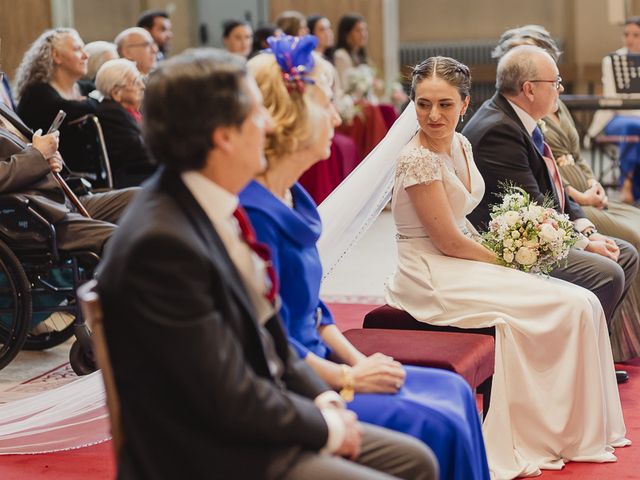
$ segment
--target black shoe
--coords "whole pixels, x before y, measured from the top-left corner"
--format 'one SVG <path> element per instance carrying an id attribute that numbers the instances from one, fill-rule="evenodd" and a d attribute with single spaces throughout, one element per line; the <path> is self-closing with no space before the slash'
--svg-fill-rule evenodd
<path id="1" fill-rule="evenodd" d="M 629 376 L 627 372 L 624 370 L 615 370 L 617 382 L 619 384 L 625 383 L 629 380 Z"/>

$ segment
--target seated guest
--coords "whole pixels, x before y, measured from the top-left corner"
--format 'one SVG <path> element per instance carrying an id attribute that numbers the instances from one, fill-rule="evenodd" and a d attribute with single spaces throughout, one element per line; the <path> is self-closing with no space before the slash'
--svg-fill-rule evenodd
<path id="1" fill-rule="evenodd" d="M 272 36 L 276 36 L 280 33 L 276 26 L 271 24 L 267 24 L 256 28 L 253 34 L 253 38 L 251 51 L 248 58 L 251 58 L 259 53 L 263 50 L 269 48 L 267 43 L 267 39 Z"/>
<path id="2" fill-rule="evenodd" d="M 75 29 L 60 28 L 44 32 L 30 47 L 23 57 L 16 74 L 16 94 L 19 100 L 17 112 L 27 125 L 33 129 L 39 129 L 46 132 L 60 109 L 65 111 L 67 115 L 60 129 L 60 151 L 67 164 L 74 170 L 82 171 L 86 158 L 86 140 L 78 130 L 68 123 L 85 115 L 95 113 L 97 101 L 82 95 L 78 81 L 87 74 L 87 55 L 83 48 L 84 44 Z"/>
<path id="3" fill-rule="evenodd" d="M 339 78 L 345 91 L 349 91 L 349 74 L 353 68 L 363 66 L 369 65 L 369 60 L 367 54 L 366 48 L 368 41 L 368 32 L 366 20 L 363 16 L 354 13 L 345 15 L 340 19 L 338 26 L 338 31 L 336 48 L 332 56 L 332 60 L 338 72 Z M 372 92 L 361 92 L 370 94 Z"/>
<path id="4" fill-rule="evenodd" d="M 558 110 L 549 114 L 541 120 L 544 138 L 551 150 L 563 180 L 563 184 L 568 195 L 581 206 L 587 217 L 601 233 L 625 240 L 634 246 L 636 250 L 640 249 L 640 209 L 622 202 L 608 199 L 602 186 L 597 180 L 588 162 L 582 157 L 579 136 L 570 113 L 563 102 L 558 100 Z M 624 361 L 640 356 L 640 310 L 640 275 L 638 275 L 612 321 L 611 341 L 615 361 Z M 529 25 L 504 32 L 493 54 L 500 57 L 511 48 L 523 44 L 537 45 L 549 53 L 556 62 L 562 53 L 547 30 L 537 25 Z"/>
<path id="5" fill-rule="evenodd" d="M 537 121 L 556 110 L 559 94 L 563 89 L 556 64 L 551 56 L 538 46 L 522 45 L 510 50 L 499 62 L 496 82 L 497 92 L 491 99 L 486 101 L 465 127 L 463 131 L 471 143 L 478 168 L 482 174 L 486 187 L 483 198 L 468 218 L 479 229 L 490 221 L 490 205 L 495 203 L 502 183 L 511 182 L 525 189 L 534 201 L 542 205 L 545 195 L 552 198 L 558 211 L 567 213 L 577 231 L 583 234 L 584 250 L 572 248 L 565 265 L 555 268 L 550 275 L 578 285 L 596 294 L 603 307 L 609 327 L 616 311 L 632 284 L 638 270 L 638 251 L 626 241 L 604 236 L 597 231 L 580 206 L 571 199 L 564 190 L 557 168 L 544 143 Z M 620 372 L 619 381 L 624 381 L 627 375 Z"/>
<path id="6" fill-rule="evenodd" d="M 312 15 L 307 18 L 307 23 L 310 34 L 315 36 L 318 40 L 318 43 L 315 50 L 324 57 L 327 58 L 327 51 L 333 48 L 334 44 L 334 33 L 329 19 L 321 15 Z"/>
<path id="7" fill-rule="evenodd" d="M 112 42 L 100 41 L 94 41 L 85 45 L 84 49 L 88 56 L 87 67 L 87 73 L 86 77 L 91 81 L 95 81 L 97 73 L 101 66 L 107 61 L 119 58 L 116 45 Z"/>
<path id="8" fill-rule="evenodd" d="M 237 194 L 264 166 L 264 135 L 272 126 L 254 81 L 247 74 L 244 60 L 217 49 L 191 50 L 162 62 L 149 80 L 144 101 L 145 137 L 149 148 L 163 168 L 148 182 L 130 209 L 109 247 L 98 275 L 98 288 L 104 313 L 104 329 L 122 411 L 123 451 L 118 460 L 118 478 L 188 479 L 211 478 L 280 479 L 320 478 L 388 479 L 374 469 L 402 478 L 437 479 L 434 460 L 428 449 L 410 437 L 357 422 L 354 414 L 343 408 L 342 400 L 289 349 L 275 306 L 277 281 L 267 281 L 265 261 L 257 256 L 253 231 L 238 203 Z"/>
<path id="9" fill-rule="evenodd" d="M 280 311 L 291 344 L 320 377 L 336 390 L 353 388 L 357 394 L 348 406 L 361 420 L 410 434 L 424 441 L 437 455 L 442 479 L 490 479 L 474 396 L 466 381 L 456 374 L 442 370 L 402 366 L 390 357 L 378 353 L 367 357 L 350 344 L 334 323 L 331 313 L 319 298 L 322 270 L 316 244 L 321 232 L 320 218 L 313 201 L 297 181 L 305 169 L 329 156 L 334 127 L 341 121 L 332 103 L 330 64 L 311 52 L 316 38 L 308 35 L 295 44 L 292 37 L 283 36 L 269 39 L 275 55 L 267 53 L 259 55 L 250 61 L 248 66 L 262 92 L 264 105 L 272 116 L 276 128 L 267 136 L 266 155 L 267 167 L 240 195 L 241 204 L 246 208 L 259 240 L 269 247 L 280 286 L 282 303 Z M 305 86 L 302 93 L 296 87 L 297 79 L 284 80 L 282 74 L 295 68 Z M 279 64 L 275 58 L 298 59 L 300 66 L 284 59 Z"/>
<path id="10" fill-rule="evenodd" d="M 242 20 L 228 20 L 223 23 L 223 44 L 227 51 L 240 55 L 246 58 L 250 54 L 253 40 L 253 31 L 249 22 Z"/>
<path id="11" fill-rule="evenodd" d="M 156 67 L 157 61 L 156 55 L 158 51 L 158 47 L 149 32 L 143 28 L 137 27 L 133 27 L 125 30 L 118 34 L 114 41 L 117 47 L 118 53 L 122 58 L 126 58 L 135 62 L 138 69 L 143 75 L 147 75 Z"/>
<path id="12" fill-rule="evenodd" d="M 594 137 L 602 133 L 614 136 L 635 136 L 640 135 L 640 110 L 623 110 L 617 111 L 609 109 L 596 111 L 588 131 L 589 137 Z M 640 142 L 620 142 L 620 197 L 623 202 L 633 204 L 640 199 Z M 623 55 L 632 54 L 636 55 L 640 54 L 640 16 L 633 16 L 626 19 L 624 23 L 622 39 L 624 46 L 612 53 Z M 607 55 L 602 60 L 602 85 L 603 95 L 610 97 L 617 97 L 617 93 L 611 56 Z"/>
<path id="13" fill-rule="evenodd" d="M 40 130 L 34 133 L 10 110 L 0 103 L 0 193 L 22 193 L 55 227 L 58 247 L 62 250 L 74 250 L 85 249 L 101 255 L 104 244 L 116 228 L 116 223 L 135 192 L 135 188 L 80 197 L 80 201 L 92 218 L 85 218 L 70 203 L 60 185 L 51 172 L 60 172 L 62 165 L 62 158 L 57 150 L 58 144 L 58 132 L 41 136 Z"/>
<path id="14" fill-rule="evenodd" d="M 104 97 L 103 101 L 99 104 L 96 113 L 101 124 L 103 131 L 111 165 L 115 187 L 119 188 L 138 185 L 155 171 L 156 167 L 151 161 L 150 157 L 143 141 L 140 124 L 141 120 L 140 109 L 144 91 L 144 83 L 141 75 L 134 63 L 126 59 L 117 59 L 106 62 L 100 69 L 96 78 L 96 85 L 98 90 Z"/>
<path id="15" fill-rule="evenodd" d="M 302 13 L 292 10 L 281 12 L 281 14 L 276 18 L 276 26 L 281 30 L 283 34 L 293 36 L 302 36 L 309 33 L 306 17 Z"/>
<path id="16" fill-rule="evenodd" d="M 137 26 L 146 29 L 150 33 L 158 48 L 158 51 L 156 55 L 157 61 L 161 61 L 167 56 L 171 41 L 173 37 L 172 26 L 171 21 L 167 12 L 162 10 L 149 10 L 142 13 L 137 22 Z"/>

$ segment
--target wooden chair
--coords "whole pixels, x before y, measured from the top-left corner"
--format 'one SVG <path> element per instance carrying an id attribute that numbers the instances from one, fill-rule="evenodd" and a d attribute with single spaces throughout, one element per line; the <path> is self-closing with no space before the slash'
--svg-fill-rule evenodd
<path id="1" fill-rule="evenodd" d="M 114 454 L 117 462 L 122 450 L 124 440 L 120 412 L 120 404 L 115 381 L 104 334 L 102 309 L 96 288 L 97 284 L 94 279 L 80 286 L 77 291 L 77 297 L 86 322 L 92 332 L 93 350 L 97 364 L 101 370 L 106 392 L 107 405 L 109 413 Z"/>

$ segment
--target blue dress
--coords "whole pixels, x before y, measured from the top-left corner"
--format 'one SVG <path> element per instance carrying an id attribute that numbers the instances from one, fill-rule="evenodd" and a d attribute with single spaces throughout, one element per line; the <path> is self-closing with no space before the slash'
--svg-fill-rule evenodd
<path id="1" fill-rule="evenodd" d="M 357 394 L 347 408 L 356 412 L 360 420 L 409 434 L 425 442 L 438 458 L 442 479 L 470 480 L 490 478 L 475 398 L 468 384 L 459 375 L 443 370 L 406 366 L 406 381 L 402 389 L 395 395 L 381 394 Z M 322 227 L 315 203 L 298 183 L 292 189 L 294 209 L 287 207 L 258 182 L 252 181 L 240 195 L 240 201 L 249 215 L 259 240 L 267 244 L 272 252 L 274 266 L 280 278 L 280 293 L 282 300 L 281 315 L 288 332 L 289 340 L 303 359 L 310 352 L 326 359 L 332 353 L 319 334 L 318 326 L 334 323 L 331 313 L 319 298 L 322 269 L 316 245 Z"/>

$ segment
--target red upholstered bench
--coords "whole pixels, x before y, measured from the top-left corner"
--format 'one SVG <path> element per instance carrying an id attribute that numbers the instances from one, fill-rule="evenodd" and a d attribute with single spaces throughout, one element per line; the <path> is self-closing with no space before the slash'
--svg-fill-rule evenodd
<path id="1" fill-rule="evenodd" d="M 391 329 L 410 330 L 423 330 L 445 332 L 457 332 L 481 334 L 495 336 L 495 331 L 494 327 L 470 329 L 465 329 L 447 326 L 437 326 L 417 321 L 407 312 L 392 307 L 388 305 L 378 307 L 366 314 L 363 323 L 363 328 Z"/>
<path id="2" fill-rule="evenodd" d="M 483 412 L 485 417 L 489 407 L 491 384 L 494 368 L 495 349 L 493 336 L 456 332 L 447 332 L 368 328 L 347 330 L 344 334 L 355 347 L 366 355 L 381 352 L 391 356 L 403 364 L 439 368 L 459 373 L 483 397 Z"/>

